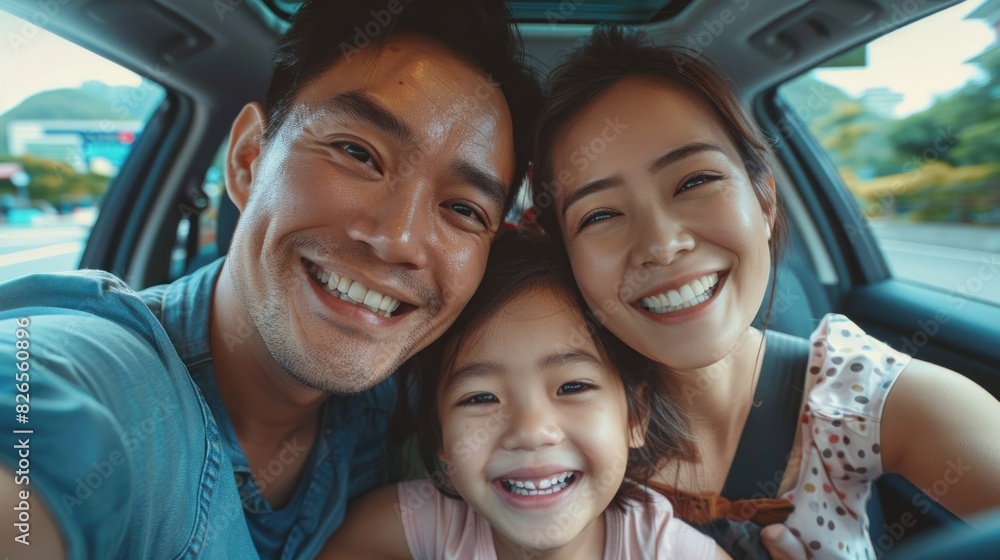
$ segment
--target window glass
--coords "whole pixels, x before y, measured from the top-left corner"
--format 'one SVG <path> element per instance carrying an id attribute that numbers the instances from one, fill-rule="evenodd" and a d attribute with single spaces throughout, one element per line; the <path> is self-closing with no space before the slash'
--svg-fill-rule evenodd
<path id="1" fill-rule="evenodd" d="M 816 69 L 780 87 L 779 93 L 806 124 L 839 170 L 840 176 L 868 219 L 895 276 L 1000 304 L 1000 46 L 1000 0 L 977 0 L 960 4 L 890 33 L 832 64 Z"/>
<path id="2" fill-rule="evenodd" d="M 0 10 L 0 57 L 4 74 L 0 91 L 0 282 L 30 273 L 66 271 L 77 268 L 89 233 L 99 211 L 103 195 L 122 166 L 165 93 L 161 86 L 25 21 Z"/>

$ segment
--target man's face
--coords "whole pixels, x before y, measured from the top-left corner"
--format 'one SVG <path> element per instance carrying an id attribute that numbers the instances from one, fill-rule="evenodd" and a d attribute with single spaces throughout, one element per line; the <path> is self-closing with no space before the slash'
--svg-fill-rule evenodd
<path id="1" fill-rule="evenodd" d="M 235 291 L 275 361 L 301 383 L 327 392 L 358 392 L 383 380 L 406 359 L 440 335 L 453 321 L 482 279 L 490 244 L 502 221 L 502 203 L 513 178 L 514 156 L 511 119 L 503 94 L 473 67 L 430 39 L 403 35 L 391 40 L 379 54 L 365 49 L 339 61 L 300 92 L 285 122 L 255 154 L 262 123 L 244 114 L 261 112 L 249 105 L 235 124 L 230 151 L 230 193 L 242 212 L 227 262 Z M 244 131 L 240 122 L 252 122 Z"/>

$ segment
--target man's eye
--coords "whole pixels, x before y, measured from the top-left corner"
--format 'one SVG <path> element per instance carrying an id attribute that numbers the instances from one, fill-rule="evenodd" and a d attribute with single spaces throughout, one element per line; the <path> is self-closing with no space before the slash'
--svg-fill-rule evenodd
<path id="1" fill-rule="evenodd" d="M 468 398 L 464 400 L 461 404 L 466 405 L 491 404 L 497 402 L 497 398 L 493 395 L 488 393 L 481 393 Z"/>
<path id="2" fill-rule="evenodd" d="M 341 148 L 350 156 L 362 163 L 372 163 L 372 158 L 369 152 L 363 148 L 355 144 L 346 143 L 341 145 Z"/>
<path id="3" fill-rule="evenodd" d="M 453 211 L 465 217 L 476 219 L 483 224 L 486 225 L 486 220 L 482 214 L 474 207 L 468 204 L 462 203 L 451 203 L 449 206 Z"/>
<path id="4" fill-rule="evenodd" d="M 582 392 L 592 388 L 592 386 L 588 384 L 580 382 L 569 382 L 560 386 L 557 394 L 570 394 Z"/>

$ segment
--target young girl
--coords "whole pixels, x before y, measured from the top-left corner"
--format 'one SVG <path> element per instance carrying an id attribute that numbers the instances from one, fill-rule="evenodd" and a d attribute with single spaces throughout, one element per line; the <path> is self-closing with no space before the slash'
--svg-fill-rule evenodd
<path id="1" fill-rule="evenodd" d="M 658 384 L 655 372 L 630 371 L 627 350 L 585 320 L 568 272 L 564 272 L 543 237 L 507 232 L 495 241 L 482 285 L 449 331 L 422 355 L 419 442 L 433 480 L 409 482 L 371 492 L 352 504 L 341 529 L 329 541 L 320 558 L 516 559 L 727 558 L 709 539 L 673 517 L 670 503 L 636 483 L 654 471 L 658 454 L 673 455 L 682 443 L 673 405 L 654 394 L 640 394 Z"/>
<path id="2" fill-rule="evenodd" d="M 752 327 L 785 232 L 768 163 L 767 143 L 745 114 L 720 73 L 688 51 L 646 45 L 641 37 L 612 28 L 597 30 L 588 43 L 550 76 L 549 97 L 537 127 L 534 187 L 539 222 L 562 240 L 580 289 L 591 311 L 622 341 L 658 363 L 691 424 L 696 450 L 689 457 L 664 462 L 657 479 L 687 492 L 721 492 L 733 463 L 767 350 L 761 331 Z M 777 492 L 796 507 L 785 524 L 815 558 L 874 558 L 865 509 L 872 482 L 884 472 L 899 472 L 921 488 L 930 488 L 951 471 L 948 491 L 932 496 L 961 517 L 1000 505 L 1000 405 L 989 393 L 955 372 L 905 356 L 865 334 L 845 316 L 828 315 L 814 333 L 804 379 L 805 392 L 793 451 Z M 961 461 L 962 476 L 952 471 Z"/>

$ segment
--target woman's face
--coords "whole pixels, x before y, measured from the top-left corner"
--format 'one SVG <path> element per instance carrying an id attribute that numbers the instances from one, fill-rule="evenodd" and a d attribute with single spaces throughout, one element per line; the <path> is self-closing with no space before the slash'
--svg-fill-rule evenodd
<path id="1" fill-rule="evenodd" d="M 709 366 L 729 354 L 747 330 L 762 301 L 768 279 L 770 224 L 762 211 L 738 151 L 710 106 L 685 90 L 650 78 L 629 78 L 608 89 L 575 118 L 557 139 L 552 161 L 556 178 L 555 207 L 575 276 L 590 307 L 615 335 L 643 354 L 676 370 Z"/>

